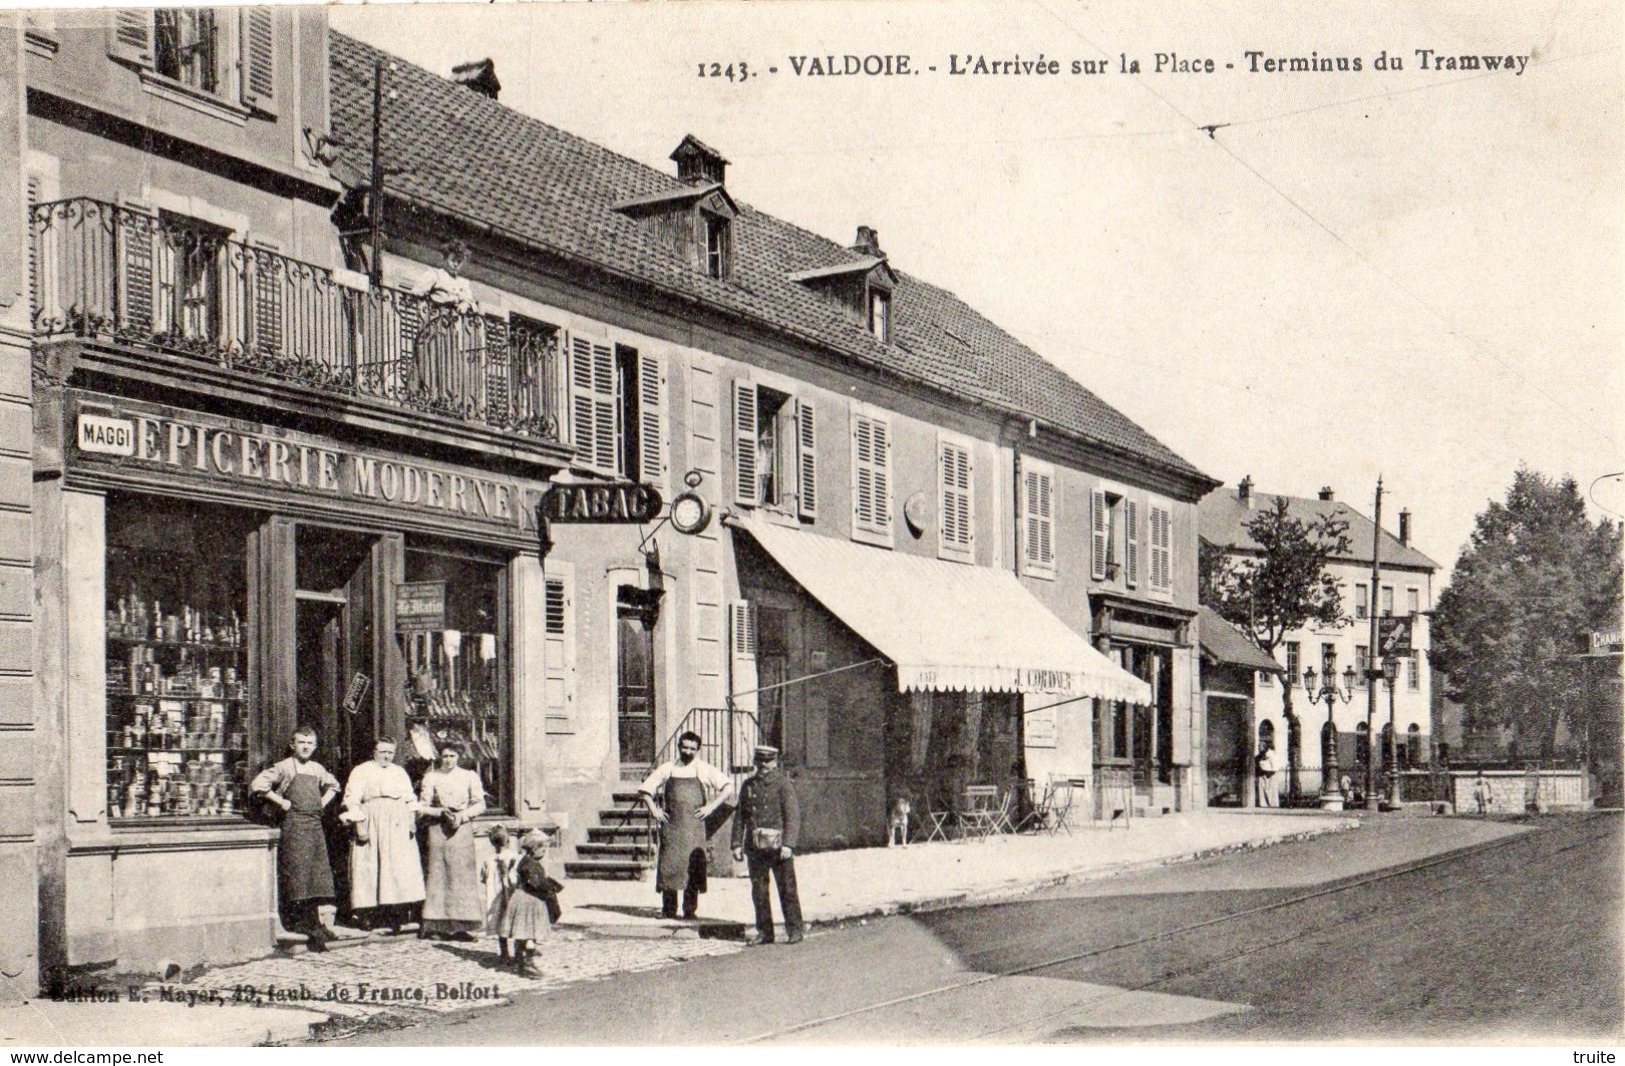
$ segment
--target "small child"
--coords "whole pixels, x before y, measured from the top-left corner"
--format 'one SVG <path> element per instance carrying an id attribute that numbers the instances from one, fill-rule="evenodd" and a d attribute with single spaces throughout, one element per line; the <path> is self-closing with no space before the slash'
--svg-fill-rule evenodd
<path id="1" fill-rule="evenodd" d="M 546 897 L 552 891 L 543 865 L 548 847 L 547 835 L 533 830 L 520 841 L 521 858 L 517 868 L 517 884 L 509 898 L 501 919 L 501 934 L 514 941 L 514 970 L 520 976 L 538 979 L 541 975 L 534 965 L 531 953 L 534 942 L 550 937 L 552 932 Z"/>
<path id="2" fill-rule="evenodd" d="M 502 916 L 517 882 L 516 869 L 520 858 L 515 842 L 506 827 L 497 824 L 489 831 L 489 839 L 494 853 L 482 866 L 480 876 L 485 888 L 487 902 L 486 919 L 487 932 L 498 937 L 500 949 L 500 965 L 506 965 L 510 957 L 509 942 L 502 930 Z"/>

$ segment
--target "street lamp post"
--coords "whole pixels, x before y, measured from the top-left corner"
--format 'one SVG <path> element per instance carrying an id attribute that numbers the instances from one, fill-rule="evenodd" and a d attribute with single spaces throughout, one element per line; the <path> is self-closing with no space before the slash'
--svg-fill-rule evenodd
<path id="1" fill-rule="evenodd" d="M 1317 686 L 1318 672 L 1311 665 L 1303 672 L 1303 682 L 1306 694 L 1311 703 L 1325 702 L 1328 709 L 1327 721 L 1322 731 L 1322 786 L 1319 804 L 1325 810 L 1343 810 L 1344 799 L 1340 788 L 1337 749 L 1337 734 L 1333 709 L 1340 698 L 1344 703 L 1352 702 L 1355 673 L 1353 666 L 1347 667 L 1341 676 L 1341 689 L 1337 684 L 1338 676 L 1328 671 L 1323 683 Z"/>
<path id="2" fill-rule="evenodd" d="M 1389 725 L 1386 749 L 1386 760 L 1388 767 L 1388 794 L 1387 799 L 1390 809 L 1398 809 L 1400 801 L 1399 779 L 1397 757 L 1397 727 L 1395 707 L 1395 693 L 1399 672 L 1399 658 L 1389 655 L 1382 660 L 1382 674 L 1388 684 Z"/>

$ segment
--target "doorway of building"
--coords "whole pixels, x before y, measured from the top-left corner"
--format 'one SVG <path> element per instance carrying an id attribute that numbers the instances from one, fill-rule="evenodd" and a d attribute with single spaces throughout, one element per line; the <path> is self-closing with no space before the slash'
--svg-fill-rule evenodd
<path id="1" fill-rule="evenodd" d="M 372 536 L 300 524 L 295 537 L 294 679 L 296 723 L 316 729 L 320 743 L 315 758 L 342 782 L 356 764 L 369 757 L 377 731 L 371 690 L 378 676 L 373 661 Z M 338 807 L 334 803 L 325 822 L 340 914 L 348 916 L 349 884 L 349 841 L 336 818 Z"/>
<path id="2" fill-rule="evenodd" d="M 622 588 L 617 607 L 617 716 L 620 760 L 624 776 L 641 777 L 652 766 L 656 750 L 655 721 L 656 706 L 654 634 L 657 617 L 656 605 L 635 594 L 638 590 Z"/>
<path id="3" fill-rule="evenodd" d="M 1245 805 L 1246 771 L 1251 754 L 1249 748 L 1248 703 L 1245 699 L 1210 695 L 1207 699 L 1207 722 L 1208 805 L 1220 807 L 1239 807 Z"/>

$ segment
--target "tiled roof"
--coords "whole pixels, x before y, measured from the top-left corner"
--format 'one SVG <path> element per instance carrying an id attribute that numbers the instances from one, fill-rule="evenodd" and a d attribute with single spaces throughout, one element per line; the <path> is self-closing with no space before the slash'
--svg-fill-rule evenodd
<path id="1" fill-rule="evenodd" d="M 1283 673 L 1284 669 L 1273 659 L 1267 655 L 1238 628 L 1209 607 L 1199 605 L 1198 612 L 1199 642 L 1204 653 L 1217 662 L 1268 672 Z"/>
<path id="2" fill-rule="evenodd" d="M 1235 486 L 1229 485 L 1212 490 L 1199 504 L 1199 530 L 1201 538 L 1216 546 L 1256 550 L 1258 546 L 1243 527 L 1257 513 L 1274 507 L 1276 495 L 1252 491 L 1252 508 L 1237 498 Z M 1286 497 L 1291 515 L 1307 522 L 1322 516 L 1337 516 L 1348 523 L 1349 552 L 1337 557 L 1342 561 L 1371 563 L 1375 526 L 1371 520 L 1341 501 Z M 1440 565 L 1414 548 L 1402 544 L 1384 529 L 1381 544 L 1381 564 L 1435 570 Z"/>
<path id="3" fill-rule="evenodd" d="M 388 166 L 409 168 L 389 181 L 390 192 L 426 208 L 483 224 L 545 252 L 767 327 L 853 360 L 1022 417 L 1030 417 L 1073 438 L 1122 453 L 1177 477 L 1212 480 L 1108 404 L 951 294 L 900 271 L 893 301 L 891 343 L 881 343 L 834 302 L 790 278 L 791 273 L 860 261 L 866 257 L 742 204 L 734 226 L 735 263 L 729 279 L 710 278 L 653 239 L 639 222 L 613 209 L 616 204 L 685 188 L 675 177 L 576 137 L 336 31 L 331 33 L 331 78 L 334 133 L 354 145 L 370 144 L 373 68 L 378 59 L 396 63 L 383 145 Z"/>

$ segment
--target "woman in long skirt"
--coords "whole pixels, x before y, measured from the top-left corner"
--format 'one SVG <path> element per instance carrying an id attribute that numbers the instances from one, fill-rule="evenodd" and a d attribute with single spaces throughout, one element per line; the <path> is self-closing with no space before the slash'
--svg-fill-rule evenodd
<path id="1" fill-rule="evenodd" d="M 408 918 L 407 909 L 425 898 L 423 871 L 417 845 L 417 827 L 414 812 L 418 804 L 406 771 L 394 762 L 397 745 L 393 739 L 385 737 L 375 743 L 374 758 L 353 768 L 344 791 L 345 819 L 356 826 L 351 852 L 351 903 L 354 911 L 375 911 L 370 924 L 400 927 Z"/>
<path id="2" fill-rule="evenodd" d="M 448 745 L 440 750 L 438 767 L 425 775 L 420 786 L 421 815 L 426 819 L 422 829 L 427 844 L 425 898 L 421 936 L 449 936 L 461 940 L 473 940 L 472 934 L 484 925 L 485 909 L 476 856 L 473 820 L 486 810 L 484 788 L 477 774 L 458 765 L 462 752 L 457 745 Z"/>

